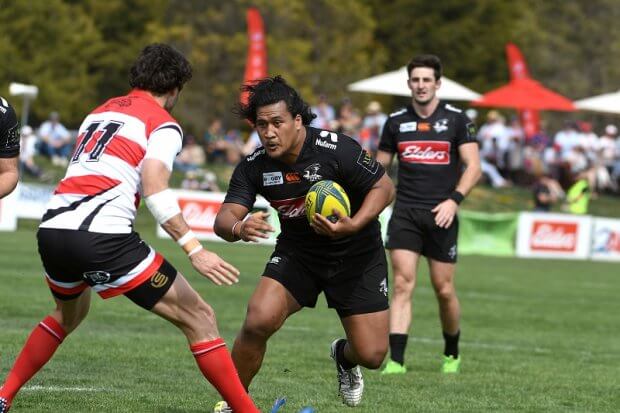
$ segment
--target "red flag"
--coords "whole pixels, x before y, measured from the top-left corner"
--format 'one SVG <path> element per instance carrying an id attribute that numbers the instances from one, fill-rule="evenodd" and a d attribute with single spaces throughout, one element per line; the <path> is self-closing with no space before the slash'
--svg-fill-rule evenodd
<path id="1" fill-rule="evenodd" d="M 244 83 L 246 83 L 267 77 L 267 55 L 266 44 L 263 21 L 258 9 L 254 8 L 249 8 L 246 13 L 248 40 L 248 50 L 244 78 Z M 243 104 L 247 103 L 247 93 L 242 93 L 240 99 Z"/>
<path id="2" fill-rule="evenodd" d="M 517 46 L 509 42 L 506 46 L 507 61 L 511 80 L 526 79 L 530 78 L 529 72 L 524 58 Z M 526 109 L 518 111 L 520 120 L 525 136 L 528 139 L 540 131 L 540 119 L 539 112 L 536 110 Z"/>

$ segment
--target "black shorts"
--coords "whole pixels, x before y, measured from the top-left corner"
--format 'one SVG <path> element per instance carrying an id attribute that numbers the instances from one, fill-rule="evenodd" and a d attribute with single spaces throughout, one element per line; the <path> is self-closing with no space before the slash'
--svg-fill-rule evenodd
<path id="1" fill-rule="evenodd" d="M 388 227 L 386 249 L 402 249 L 414 251 L 437 261 L 449 263 L 456 263 L 457 259 L 458 217 L 456 216 L 449 228 L 441 228 L 435 224 L 435 214 L 429 210 L 399 207 L 394 209 Z"/>
<path id="2" fill-rule="evenodd" d="M 39 253 L 45 270 L 46 280 L 54 296 L 62 300 L 74 299 L 90 286 L 103 298 L 108 298 L 123 294 L 142 307 L 149 309 L 153 307 L 169 289 L 178 273 L 164 258 L 149 246 L 134 232 L 127 234 L 105 234 L 71 230 L 41 228 L 37 234 Z"/>
<path id="3" fill-rule="evenodd" d="M 367 254 L 346 256 L 346 258 L 335 260 L 319 260 L 315 257 L 308 256 L 295 247 L 285 243 L 278 243 L 275 250 L 265 268 L 263 276 L 271 278 L 281 283 L 293 296 L 300 305 L 306 307 L 315 307 L 319 294 L 324 291 L 329 308 L 336 309 L 340 317 L 357 314 L 372 313 L 389 309 L 387 294 L 388 290 L 387 277 L 388 271 L 384 248 L 381 246 Z"/>

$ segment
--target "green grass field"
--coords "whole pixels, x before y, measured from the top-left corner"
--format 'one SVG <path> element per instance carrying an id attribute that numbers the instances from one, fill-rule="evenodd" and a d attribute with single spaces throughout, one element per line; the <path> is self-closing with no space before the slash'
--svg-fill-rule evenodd
<path id="1" fill-rule="evenodd" d="M 618 265 L 583 261 L 550 261 L 464 256 L 458 268 L 457 284 L 462 306 L 462 373 L 448 378 L 438 372 L 443 345 L 436 306 L 426 267 L 422 265 L 415 297 L 414 323 L 405 361 L 410 371 L 406 376 L 383 377 L 376 371 L 365 371 L 366 390 L 362 404 L 355 412 L 616 412 L 620 410 L 620 341 L 618 317 L 620 310 L 620 273 Z M 201 376 L 181 334 L 175 328 L 121 297 L 105 301 L 94 296 L 91 313 L 81 327 L 62 344 L 52 361 L 24 388 L 15 401 L 12 412 L 209 412 L 219 396 Z M 260 407 L 266 411 L 276 397 L 285 395 L 289 400 L 283 412 L 297 412 L 302 406 L 311 405 L 320 413 L 351 411 L 338 400 L 334 366 L 329 356 L 329 344 L 343 334 L 336 313 L 327 309 L 323 299 L 316 309 L 307 309 L 292 317 L 272 339 L 262 368 L 250 391 Z M 22 220 L 16 233 L 0 233 L 0 378 L 4 377 L 31 329 L 51 308 L 52 300 L 43 279 L 35 242 L 35 222 Z M 269 255 L 271 248 L 236 244 L 207 244 L 242 269 L 241 283 L 233 287 L 217 287 L 193 273 L 187 260 L 174 242 L 155 239 L 153 221 L 141 214 L 138 226 L 143 237 L 168 258 L 216 310 L 222 336 L 231 344 L 244 316 L 246 302 Z"/>

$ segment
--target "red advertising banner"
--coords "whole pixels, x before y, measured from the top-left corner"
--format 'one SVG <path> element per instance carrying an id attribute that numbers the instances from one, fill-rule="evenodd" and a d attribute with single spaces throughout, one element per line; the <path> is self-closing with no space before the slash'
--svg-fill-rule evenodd
<path id="1" fill-rule="evenodd" d="M 507 61 L 511 80 L 531 78 L 524 58 L 517 46 L 509 42 L 506 46 Z M 520 122 L 526 138 L 530 138 L 540 131 L 540 117 L 538 111 L 529 109 L 519 111 Z"/>
<path id="2" fill-rule="evenodd" d="M 248 40 L 248 48 L 244 78 L 244 83 L 267 77 L 267 55 L 266 42 L 263 21 L 259 11 L 255 8 L 249 8 L 246 13 Z M 243 104 L 247 103 L 247 93 L 242 93 L 240 99 Z"/>

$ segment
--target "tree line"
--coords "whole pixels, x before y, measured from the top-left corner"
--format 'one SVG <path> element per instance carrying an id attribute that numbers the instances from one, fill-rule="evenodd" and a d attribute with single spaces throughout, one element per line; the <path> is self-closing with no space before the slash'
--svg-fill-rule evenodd
<path id="1" fill-rule="evenodd" d="M 347 95 L 360 105 L 372 96 L 348 93 L 345 86 L 354 81 L 403 66 L 416 53 L 435 53 L 443 59 L 446 75 L 477 91 L 484 92 L 505 83 L 508 78 L 504 49 L 506 42 L 514 42 L 523 51 L 532 75 L 549 87 L 573 99 L 616 90 L 620 73 L 620 10 L 615 0 L 522 0 L 515 2 L 496 0 L 443 0 L 439 2 L 416 0 L 231 0 L 225 2 L 214 0 L 0 0 L 0 94 L 7 96 L 10 81 L 37 85 L 40 91 L 30 113 L 33 125 L 44 120 L 51 110 L 59 111 L 67 126 L 77 127 L 82 117 L 101 101 L 127 91 L 127 69 L 141 48 L 154 41 L 169 42 L 187 54 L 194 67 L 194 77 L 185 90 L 175 114 L 187 130 L 200 136 L 214 117 L 222 118 L 226 124 L 239 126 L 230 110 L 237 100 L 243 75 L 247 46 L 245 12 L 250 5 L 259 8 L 265 22 L 270 74 L 282 74 L 311 103 L 324 92 L 335 105 Z M 373 95 L 389 108 L 401 102 L 396 98 Z M 21 101 L 13 99 L 19 111 Z"/>

